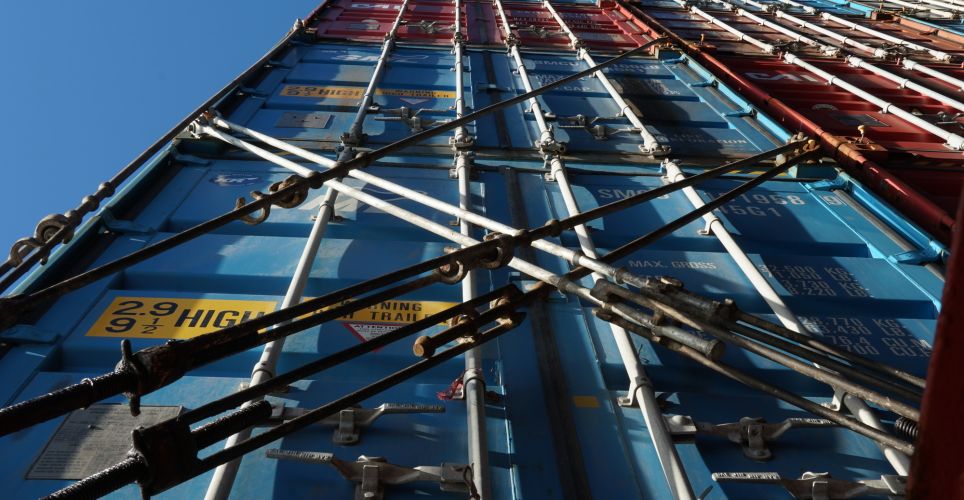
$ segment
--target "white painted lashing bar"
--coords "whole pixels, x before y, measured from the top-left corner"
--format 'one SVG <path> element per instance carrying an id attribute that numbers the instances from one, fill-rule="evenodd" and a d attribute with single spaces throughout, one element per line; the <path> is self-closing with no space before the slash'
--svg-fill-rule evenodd
<path id="1" fill-rule="evenodd" d="M 781 11 L 777 11 L 773 14 L 778 18 L 785 19 L 805 28 L 839 41 L 845 45 L 848 45 L 873 55 L 875 57 L 885 57 L 888 53 L 880 48 L 873 47 L 820 26 Z"/>
<path id="2" fill-rule="evenodd" d="M 325 194 L 320 208 L 281 305 L 283 309 L 301 302 L 311 269 L 329 222 L 332 218 L 337 191 L 329 188 Z M 249 386 L 261 384 L 274 377 L 277 364 L 285 343 L 286 336 L 265 345 L 259 360 L 252 370 Z M 224 499 L 228 498 L 239 469 L 241 460 L 237 459 L 216 468 L 214 472 L 205 496 L 206 499 Z M 252 430 L 249 428 L 227 438 L 224 447 L 229 448 L 249 438 Z M 264 398 L 259 397 L 242 405 L 242 409 Z M 286 321 L 274 327 L 285 325 Z"/>
<path id="3" fill-rule="evenodd" d="M 959 111 L 964 112 L 964 104 L 960 101 L 953 99 L 941 93 L 920 85 L 912 80 L 895 74 L 867 62 L 862 59 L 853 56 L 849 56 L 845 59 L 852 66 L 870 71 L 891 81 L 897 83 L 900 88 L 908 88 L 942 103 Z"/>
<path id="4" fill-rule="evenodd" d="M 889 34 L 845 19 L 826 12 L 819 12 L 820 16 L 824 19 L 844 26 L 850 29 L 862 32 L 873 36 L 879 39 L 915 50 L 928 53 L 937 60 L 942 61 L 947 61 L 951 60 L 951 55 L 945 52 L 926 47 L 921 45 Z"/>
<path id="5" fill-rule="evenodd" d="M 787 327 L 799 332 L 804 331 L 798 319 L 782 301 L 766 280 L 763 279 L 764 288 L 757 288 L 758 292 Z M 876 416 L 862 400 L 844 395 L 843 402 L 848 409 L 864 423 L 876 428 L 881 426 L 880 421 Z M 909 460 L 906 455 L 890 447 L 880 446 L 882 453 L 898 474 L 905 474 L 909 467 Z M 757 269 L 750 263 L 751 267 L 744 271 L 755 287 L 762 277 Z M 683 191 L 694 205 L 698 203 L 702 205 L 703 201 L 692 187 L 687 191 Z M 741 258 L 733 257 L 742 268 L 741 262 L 750 262 L 746 256 L 728 233 L 729 239 L 742 256 Z M 717 222 L 709 228 L 720 227 L 721 233 L 713 232 L 719 237 L 725 230 L 717 217 L 710 216 Z M 674 172 L 672 178 L 683 173 L 674 165 L 667 166 L 667 172 Z M 719 240 L 726 248 L 728 244 L 723 237 Z M 750 274 L 757 274 L 759 278 L 751 277 Z M 791 321 L 796 326 L 790 326 L 787 321 Z"/>
<path id="6" fill-rule="evenodd" d="M 398 28 L 401 26 L 402 19 L 406 12 L 410 0 L 403 0 L 398 13 L 390 30 L 386 35 L 373 74 L 364 94 L 348 133 L 348 141 L 352 144 L 359 144 L 362 140 L 362 130 L 364 121 L 372 102 L 376 88 L 381 79 L 385 69 L 389 55 L 394 48 Z"/>
<path id="7" fill-rule="evenodd" d="M 720 242 L 758 293 L 786 328 L 801 333 L 807 332 L 801 321 L 786 304 L 735 240 L 719 218 L 712 212 L 703 216 L 707 228 Z M 843 399 L 846 406 L 861 422 L 882 431 L 882 425 L 876 416 L 862 400 L 845 394 Z M 880 445 L 880 448 L 885 457 L 899 475 L 906 475 L 909 470 L 909 458 L 904 454 L 892 448 Z M 675 164 L 668 162 L 665 165 L 667 181 L 672 182 L 683 180 L 686 176 Z M 682 191 L 695 209 L 705 205 L 704 201 L 693 187 L 685 187 Z"/>
<path id="8" fill-rule="evenodd" d="M 665 146 L 660 144 L 654 135 L 648 131 L 642 121 L 614 87 L 603 71 L 598 71 L 593 74 L 600 82 L 620 109 L 620 115 L 625 116 L 632 125 L 639 130 L 640 135 L 643 140 L 642 152 L 652 154 L 668 153 L 669 149 Z M 543 4 L 570 39 L 570 42 L 578 57 L 592 67 L 597 65 L 587 49 L 548 0 L 543 0 Z"/>
<path id="9" fill-rule="evenodd" d="M 899 88 L 908 88 L 960 111 L 964 111 L 964 103 L 922 85 L 914 81 L 891 72 L 857 57 L 847 55 L 846 59 L 850 65 L 870 71 L 898 84 Z M 757 22 L 762 25 L 791 37 L 796 41 L 820 48 L 822 52 L 829 53 L 837 48 L 828 46 L 783 26 L 755 15 L 743 9 L 736 9 L 737 14 Z M 820 32 L 827 31 L 820 27 L 791 16 L 783 15 L 785 17 L 809 29 Z M 736 6 L 724 0 L 714 0 L 718 3 L 731 7 Z M 870 51 L 883 50 L 866 46 Z M 781 17 L 780 11 L 776 12 L 777 17 Z M 837 39 L 847 40 L 844 36 Z"/>
<path id="10" fill-rule="evenodd" d="M 955 86 L 959 92 L 964 92 L 964 80 L 959 79 L 938 71 L 914 61 L 908 59 L 904 59 L 901 64 L 908 70 L 920 72 Z"/>
<path id="11" fill-rule="evenodd" d="M 791 53 L 785 53 L 784 60 L 789 63 L 797 65 L 824 79 L 830 84 L 835 85 L 879 107 L 882 113 L 890 113 L 946 141 L 946 146 L 953 150 L 964 151 L 964 137 L 953 133 L 937 126 L 884 100 L 814 66 Z"/>
<path id="12" fill-rule="evenodd" d="M 641 411 L 666 480 L 675 499 L 691 499 L 695 498 L 685 470 L 676 450 L 672 435 L 667 427 L 653 388 L 628 333 L 622 327 L 610 324 L 611 332 L 630 382 L 629 398 L 635 401 Z M 569 216 L 578 215 L 580 211 L 564 168 L 561 163 L 553 166 L 552 174 L 558 184 Z M 594 259 L 599 257 L 596 248 L 584 224 L 574 227 L 582 252 L 587 256 Z M 598 280 L 604 278 L 600 273 L 593 273 L 593 279 Z"/>
<path id="13" fill-rule="evenodd" d="M 467 425 L 467 450 L 468 462 L 472 469 L 472 480 L 478 494 L 479 500 L 491 500 L 491 484 L 487 434 L 485 396 L 486 389 L 481 348 L 476 348 L 465 352 L 464 373 L 462 377 L 465 396 Z M 461 29 L 462 17 L 462 0 L 453 0 L 455 11 L 455 27 L 452 41 L 453 45 L 456 98 L 455 106 L 456 118 L 461 118 L 465 110 L 463 86 L 463 41 Z M 459 208 L 466 211 L 471 211 L 470 196 L 470 161 L 466 152 L 456 149 L 455 167 L 459 197 Z M 461 283 L 463 301 L 470 301 L 476 297 L 476 271 L 471 269 Z M 455 146 L 468 144 L 470 140 L 467 130 L 462 126 L 454 131 L 454 142 Z M 468 237 L 471 232 L 471 224 L 460 217 L 460 233 Z"/>
<path id="14" fill-rule="evenodd" d="M 946 141 L 946 146 L 953 150 L 964 151 L 964 137 L 939 127 L 919 117 L 873 95 L 803 60 L 791 52 L 785 52 L 783 58 L 785 62 L 799 66 L 824 79 L 829 84 L 837 86 L 879 107 L 882 113 L 891 113 L 909 123 L 934 135 Z M 761 48 L 768 53 L 774 53 L 774 47 L 744 33 L 695 7 L 690 7 L 689 10 L 739 37 L 741 41 L 746 41 Z M 685 6 L 685 0 L 673 0 L 679 4 Z"/>

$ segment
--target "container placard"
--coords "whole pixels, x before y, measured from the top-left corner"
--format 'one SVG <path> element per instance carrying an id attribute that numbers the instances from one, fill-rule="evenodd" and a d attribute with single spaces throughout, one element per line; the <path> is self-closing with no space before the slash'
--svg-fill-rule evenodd
<path id="1" fill-rule="evenodd" d="M 343 316 L 338 319 L 351 333 L 363 341 L 368 341 L 390 332 L 400 327 L 423 319 L 456 305 L 452 302 L 397 300 L 389 300 L 373 306 L 356 311 L 352 314 Z"/>
<path id="2" fill-rule="evenodd" d="M 87 332 L 86 336 L 105 337 L 185 339 L 232 326 L 238 323 L 257 318 L 275 310 L 276 301 L 202 299 L 198 298 L 177 298 L 131 297 L 122 296 L 114 298 L 110 305 Z"/>
<path id="3" fill-rule="evenodd" d="M 292 97 L 322 98 L 341 99 L 361 99 L 364 95 L 364 87 L 330 86 L 287 85 L 281 91 L 281 96 Z M 403 97 L 428 98 L 439 98 L 454 99 L 457 94 L 453 91 L 449 91 L 426 89 L 376 89 L 375 95 Z"/>

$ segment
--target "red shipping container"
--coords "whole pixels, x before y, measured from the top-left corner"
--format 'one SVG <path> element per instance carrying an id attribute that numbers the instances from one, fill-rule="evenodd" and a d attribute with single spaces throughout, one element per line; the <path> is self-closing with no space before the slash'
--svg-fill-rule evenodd
<path id="1" fill-rule="evenodd" d="M 948 242 L 961 186 L 964 182 L 964 153 L 945 147 L 945 140 L 912 123 L 897 116 L 799 66 L 785 62 L 779 52 L 790 51 L 832 75 L 956 135 L 964 135 L 964 120 L 955 108 L 869 71 L 851 66 L 843 58 L 822 55 L 817 47 L 792 41 L 791 37 L 736 13 L 704 9 L 723 24 L 774 47 L 777 53 L 771 54 L 695 13 L 681 9 L 646 8 L 646 12 L 627 6 L 643 23 L 651 37 L 668 34 L 687 47 L 688 52 L 786 126 L 820 137 L 827 151 L 879 193 L 940 239 Z M 918 25 L 880 20 L 854 20 L 873 29 L 890 29 L 889 34 L 910 33 L 905 39 L 950 54 L 953 60 L 964 50 L 953 33 L 924 31 Z M 904 69 L 899 60 L 880 61 L 851 50 L 865 61 L 959 101 L 964 98 L 954 85 L 920 73 Z M 766 14 L 755 14 L 825 45 L 841 45 L 832 39 Z M 964 79 L 964 72 L 958 64 L 942 64 L 916 52 L 915 61 L 957 79 Z M 875 47 L 886 47 L 886 41 L 866 37 L 858 31 L 844 30 L 852 40 L 858 33 L 862 42 Z M 841 33 L 841 27 L 808 15 L 807 21 Z"/>
<path id="2" fill-rule="evenodd" d="M 355 0 L 333 0 L 322 10 L 314 27 L 319 38 L 369 42 L 380 42 L 389 31 L 402 5 L 402 0 L 359 1 Z M 600 7 L 589 5 L 562 4 L 553 6 L 576 35 L 592 49 L 614 51 L 621 51 L 636 47 L 649 41 L 636 20 L 619 7 L 611 6 Z M 397 38 L 400 43 L 439 45 L 451 45 L 454 30 L 455 8 L 452 1 L 421 1 L 410 3 L 403 17 Z M 567 36 L 542 3 L 503 2 L 503 6 L 512 29 L 524 47 L 571 50 Z M 468 44 L 501 46 L 505 43 L 500 20 L 494 2 L 463 2 L 463 34 Z"/>

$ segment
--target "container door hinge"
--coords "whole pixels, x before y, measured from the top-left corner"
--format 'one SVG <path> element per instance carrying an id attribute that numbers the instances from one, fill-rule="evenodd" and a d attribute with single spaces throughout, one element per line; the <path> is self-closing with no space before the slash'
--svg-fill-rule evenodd
<path id="1" fill-rule="evenodd" d="M 7 343 L 16 345 L 31 344 L 52 344 L 60 338 L 60 333 L 38 327 L 33 325 L 22 324 L 18 324 L 10 328 L 0 332 L 0 341 Z"/>
<path id="2" fill-rule="evenodd" d="M 798 499 L 827 500 L 848 499 L 866 496 L 888 496 L 892 498 L 903 498 L 906 493 L 906 476 L 883 475 L 878 479 L 862 479 L 854 481 L 835 479 L 828 473 L 820 473 L 806 472 L 798 479 L 784 479 L 779 473 L 767 472 L 729 472 L 727 473 L 713 473 L 712 478 L 718 482 L 733 482 L 774 484 L 783 486 L 792 497 Z"/>
<path id="3" fill-rule="evenodd" d="M 377 121 L 396 121 L 401 122 L 407 125 L 412 133 L 422 132 L 428 126 L 438 123 L 437 121 L 429 118 L 425 118 L 417 116 L 423 112 L 436 113 L 442 113 L 446 110 L 419 109 L 415 110 L 404 106 L 399 108 L 385 109 L 379 110 L 385 116 L 373 118 Z"/>
<path id="4" fill-rule="evenodd" d="M 617 398 L 617 404 L 622 407 L 631 407 L 636 405 L 637 401 L 636 395 L 640 387 L 652 387 L 652 384 L 649 378 L 645 374 L 640 374 L 630 382 L 630 385 L 625 396 Z"/>
<path id="5" fill-rule="evenodd" d="M 935 262 L 941 262 L 945 251 L 943 247 L 938 243 L 934 241 L 928 241 L 928 247 L 920 249 L 908 251 L 888 256 L 888 260 L 894 263 L 903 264 L 917 265 Z"/>
<path id="6" fill-rule="evenodd" d="M 238 92 L 239 91 L 249 96 L 261 98 L 265 98 L 268 97 L 268 94 L 255 88 L 242 86 L 238 88 Z"/>
<path id="7" fill-rule="evenodd" d="M 445 407 L 441 405 L 432 405 L 401 403 L 384 403 L 375 408 L 367 409 L 358 407 L 345 409 L 320 421 L 320 425 L 334 427 L 333 442 L 338 445 L 353 445 L 359 442 L 362 429 L 369 427 L 381 416 L 389 414 L 440 413 L 445 413 Z M 302 416 L 310 410 L 303 408 L 287 407 L 283 403 L 272 405 L 272 416 L 267 423 L 276 424 Z"/>
<path id="8" fill-rule="evenodd" d="M 754 108 L 747 107 L 743 109 L 729 112 L 723 114 L 724 117 L 752 117 L 756 116 L 757 112 Z"/>
<path id="9" fill-rule="evenodd" d="M 207 166 L 211 164 L 211 161 L 197 156 L 175 152 L 172 156 L 177 163 L 184 164 L 203 166 Z"/>
<path id="10" fill-rule="evenodd" d="M 687 84 L 690 87 L 718 87 L 718 80 L 714 79 L 710 79 L 705 81 L 695 82 Z"/>
<path id="11" fill-rule="evenodd" d="M 803 184 L 807 189 L 815 191 L 832 191 L 836 190 L 849 191 L 850 185 L 850 181 L 841 177 L 830 180 L 824 180 Z"/>
<path id="12" fill-rule="evenodd" d="M 286 63 L 281 60 L 277 60 L 273 59 L 274 60 L 269 60 L 267 64 L 271 67 L 275 69 L 293 69 L 294 67 L 293 65 Z"/>
<path id="13" fill-rule="evenodd" d="M 101 223 L 105 229 L 113 233 L 128 235 L 148 235 L 156 232 L 155 228 L 137 223 L 132 221 L 116 218 L 109 208 L 105 207 L 99 215 Z"/>
<path id="14" fill-rule="evenodd" d="M 265 452 L 268 458 L 288 460 L 314 464 L 331 465 L 347 480 L 357 483 L 354 500 L 383 500 L 385 486 L 399 485 L 417 482 L 431 482 L 438 483 L 441 491 L 467 493 L 474 490 L 470 482 L 471 471 L 468 465 L 443 463 L 439 466 L 424 466 L 408 467 L 391 464 L 381 457 L 360 456 L 356 462 L 350 462 L 339 459 L 332 454 L 319 452 L 272 449 Z"/>
<path id="15" fill-rule="evenodd" d="M 774 441 L 793 428 L 835 427 L 839 425 L 826 419 L 806 418 L 790 418 L 778 423 L 768 423 L 762 418 L 743 417 L 737 422 L 733 423 L 715 424 L 704 422 L 695 422 L 691 417 L 682 415 L 668 415 L 663 417 L 671 433 L 678 439 L 686 441 L 695 439 L 696 435 L 710 435 L 724 438 L 741 446 L 744 454 L 747 458 L 757 461 L 767 461 L 773 459 L 773 454 L 767 446 L 768 442 Z"/>

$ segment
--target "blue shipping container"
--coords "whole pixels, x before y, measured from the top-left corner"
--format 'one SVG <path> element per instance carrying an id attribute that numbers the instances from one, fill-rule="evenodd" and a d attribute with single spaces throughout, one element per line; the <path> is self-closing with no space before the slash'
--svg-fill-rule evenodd
<path id="1" fill-rule="evenodd" d="M 636 55 L 605 70 L 614 87 L 670 154 L 656 159 L 640 150 L 644 139 L 598 77 L 588 76 L 525 102 L 494 112 L 465 127 L 475 142 L 453 149 L 450 131 L 388 155 L 360 170 L 373 178 L 345 177 L 343 192 L 331 203 L 327 187 L 311 190 L 291 208 L 276 207 L 257 225 L 236 220 L 27 311 L 5 307 L 0 365 L 2 401 L 9 406 L 114 371 L 121 339 L 134 351 L 180 345 L 280 310 L 316 221 L 330 204 L 331 215 L 302 285 L 304 298 L 320 297 L 454 251 L 460 244 L 445 235 L 466 222 L 385 187 L 384 180 L 519 229 L 571 217 L 572 202 L 583 212 L 666 186 L 678 166 L 687 175 L 778 148 L 792 136 L 678 51 L 664 49 L 655 55 Z M 804 471 L 827 472 L 839 480 L 878 479 L 894 470 L 875 441 L 721 374 L 635 334 L 625 343 L 587 293 L 554 293 L 520 310 L 526 315 L 514 329 L 481 346 L 481 367 L 468 369 L 463 355 L 443 359 L 416 376 L 391 383 L 359 406 L 383 409 L 370 421 L 353 405 L 330 410 L 331 416 L 243 455 L 231 492 L 234 498 L 393 498 L 456 497 L 480 489 L 490 498 L 668 498 L 682 492 L 666 480 L 665 452 L 676 454 L 689 489 L 707 499 L 783 497 L 771 474 L 747 474 L 738 482 L 724 473 L 773 473 L 794 480 Z M 784 304 L 816 340 L 839 350 L 925 378 L 943 281 L 939 265 L 943 249 L 826 161 L 814 158 L 729 200 L 712 213 L 717 222 L 696 218 L 613 263 L 637 276 L 677 278 L 687 290 L 714 301 L 732 300 L 741 310 L 779 325 L 776 303 Z M 273 55 L 272 62 L 215 107 L 226 120 L 334 159 L 348 160 L 456 118 L 460 93 L 453 68 L 462 63 L 465 114 L 525 93 L 525 78 L 536 88 L 590 67 L 574 52 L 520 52 L 524 73 L 504 51 L 395 47 L 366 107 L 365 94 L 384 46 L 296 41 Z M 97 492 L 121 499 L 140 495 L 134 479 L 160 498 L 201 498 L 212 483 L 213 466 L 194 477 L 184 473 L 225 446 L 224 437 L 240 431 L 229 419 L 198 432 L 218 411 L 194 424 L 195 433 L 162 435 L 160 449 L 138 443 L 129 457 L 131 429 L 171 421 L 246 386 L 264 348 L 253 344 L 191 370 L 140 398 L 141 416 L 131 417 L 120 391 L 97 393 L 97 405 L 69 411 L 0 438 L 2 477 L 9 498 L 41 497 L 126 459 L 128 477 Z M 294 168 L 324 169 L 289 152 L 261 157 L 228 144 L 202 128 L 218 120 L 212 114 L 161 152 L 62 249 L 15 291 L 27 296 L 61 280 L 175 237 L 284 181 Z M 710 203 L 782 161 L 788 152 L 698 184 L 690 195 L 678 190 L 591 221 L 582 235 L 565 230 L 539 248 L 517 247 L 513 263 L 473 272 L 475 295 L 509 286 L 528 292 L 538 280 L 521 259 L 560 277 L 573 267 L 566 259 L 540 250 L 549 247 L 581 253 L 588 236 L 603 255 Z M 273 375 L 352 349 L 466 301 L 460 286 L 434 283 L 311 327 L 287 338 Z M 273 408 L 254 423 L 254 436 L 415 364 L 412 336 L 307 376 L 266 395 Z M 730 342 L 719 361 L 813 403 L 853 405 L 857 397 Z M 482 400 L 486 467 L 472 461 L 472 393 Z M 741 432 L 759 432 L 759 417 L 776 424 L 790 418 L 800 426 L 760 441 Z M 633 398 L 652 389 L 665 423 L 649 421 Z M 670 429 L 677 441 L 669 451 L 653 440 L 654 426 Z M 709 337 L 669 318 L 650 327 L 685 330 L 688 339 Z M 890 430 L 899 413 L 873 404 L 869 410 Z M 915 405 L 913 384 L 897 384 L 901 408 Z M 439 353 L 477 342 L 477 334 L 440 344 Z M 565 149 L 546 149 L 541 119 Z M 436 335 L 457 323 L 438 321 L 418 335 Z M 220 132 L 276 152 L 267 140 Z M 582 276 L 569 290 L 594 288 L 595 278 Z M 461 168 L 469 169 L 468 190 L 459 194 Z M 480 241 L 490 231 L 475 225 L 467 234 Z M 484 378 L 484 392 L 470 392 L 471 378 Z M 346 137 L 359 115 L 363 137 Z M 436 224 L 432 233 L 408 223 L 417 220 Z M 812 349 L 792 359 L 808 367 Z M 408 211 L 401 218 L 378 200 Z M 356 294 L 327 307 L 349 306 Z"/>

